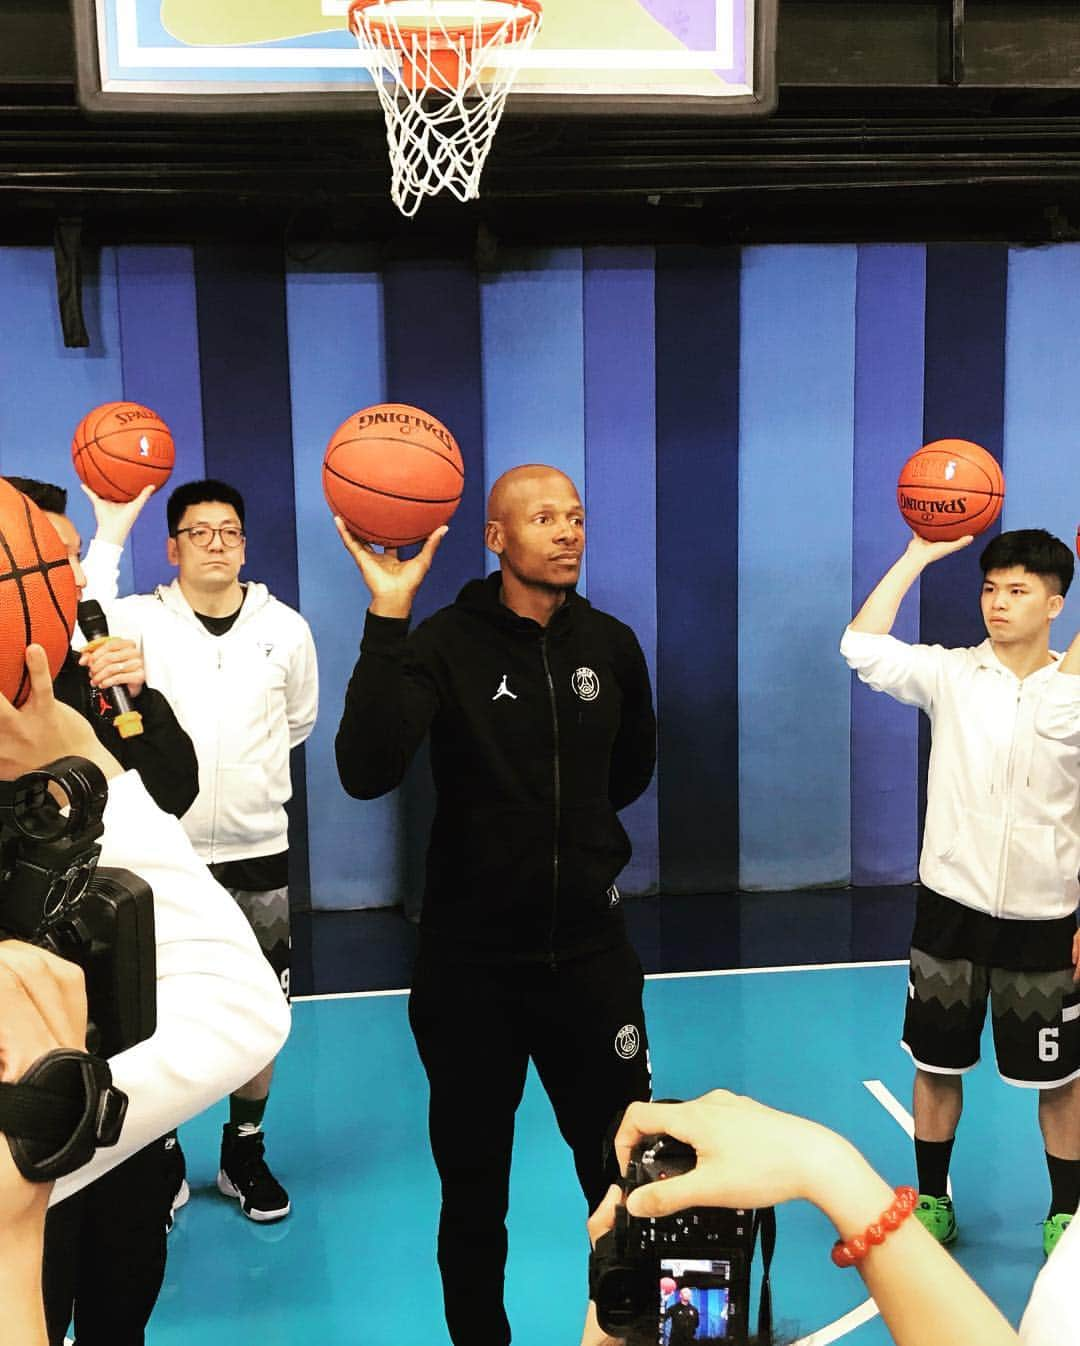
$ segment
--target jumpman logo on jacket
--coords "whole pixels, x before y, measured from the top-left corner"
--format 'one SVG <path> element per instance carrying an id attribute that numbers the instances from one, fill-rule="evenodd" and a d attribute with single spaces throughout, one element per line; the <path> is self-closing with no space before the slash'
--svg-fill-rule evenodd
<path id="1" fill-rule="evenodd" d="M 507 684 L 508 675 L 504 674 L 495 695 L 491 698 L 493 702 L 504 696 L 514 699 L 518 699 L 516 694 L 510 691 Z"/>

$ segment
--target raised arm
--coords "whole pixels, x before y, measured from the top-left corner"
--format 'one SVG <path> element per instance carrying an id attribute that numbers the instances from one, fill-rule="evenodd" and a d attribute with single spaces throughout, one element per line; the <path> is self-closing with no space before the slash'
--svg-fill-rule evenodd
<path id="1" fill-rule="evenodd" d="M 848 629 L 860 633 L 884 635 L 890 633 L 903 599 L 928 565 L 969 545 L 973 540 L 973 536 L 966 536 L 951 542 L 930 543 L 914 533 L 904 552 L 877 584 L 854 617 Z"/>
<path id="2" fill-rule="evenodd" d="M 119 560 L 130 531 L 155 488 L 147 486 L 133 501 L 120 503 L 106 501 L 83 483 L 82 489 L 93 507 L 96 523 L 96 531 L 83 562 L 87 585 L 84 597 L 95 599 L 108 608 L 118 596 Z"/>
<path id="3" fill-rule="evenodd" d="M 400 561 L 394 548 L 377 553 L 370 544 L 353 537 L 340 518 L 334 519 L 340 536 L 357 566 L 371 597 L 359 657 L 351 677 L 335 744 L 337 764 L 342 785 L 355 798 L 376 798 L 399 785 L 438 708 L 436 687 L 413 641 L 408 640 L 408 626 L 414 599 L 447 528 L 435 530 L 419 553 L 408 561 Z"/>
<path id="4" fill-rule="evenodd" d="M 1059 666 L 1058 672 L 1068 675 L 1080 675 L 1080 632 L 1074 638 Z"/>
<path id="5" fill-rule="evenodd" d="M 1080 635 L 1077 635 L 1059 664 L 1057 674 L 1046 683 L 1036 710 L 1035 729 L 1041 735 L 1080 749 Z"/>

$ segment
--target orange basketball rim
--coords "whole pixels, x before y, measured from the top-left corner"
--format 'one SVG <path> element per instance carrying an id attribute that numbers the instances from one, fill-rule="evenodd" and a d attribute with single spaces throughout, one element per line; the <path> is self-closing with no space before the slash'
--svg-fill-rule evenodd
<path id="1" fill-rule="evenodd" d="M 523 56 L 535 37 L 542 19 L 542 0 L 352 0 L 348 23 L 374 84 L 385 117 L 392 176 L 391 196 L 404 215 L 413 216 L 424 198 L 445 191 L 464 203 L 478 197 L 480 178 Z"/>
<path id="2" fill-rule="evenodd" d="M 402 81 L 411 89 L 454 89 L 459 85 L 461 60 L 479 49 L 489 50 L 494 46 L 516 46 L 530 39 L 538 28 L 542 17 L 542 0 L 353 0 L 349 10 L 349 27 L 360 41 L 374 49 L 398 48 L 403 64 Z M 440 77 L 434 83 L 431 78 L 431 69 Z"/>

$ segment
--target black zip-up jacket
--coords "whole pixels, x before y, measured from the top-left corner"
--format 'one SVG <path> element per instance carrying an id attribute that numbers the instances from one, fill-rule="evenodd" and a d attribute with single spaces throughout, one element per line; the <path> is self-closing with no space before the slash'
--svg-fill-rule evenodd
<path id="1" fill-rule="evenodd" d="M 160 809 L 181 818 L 198 794 L 198 762 L 191 739 L 179 724 L 167 699 L 155 689 L 145 686 L 133 703 L 143 719 L 143 734 L 124 739 L 114 727 L 112 707 L 91 684 L 86 668 L 80 665 L 76 654 L 70 650 L 54 681 L 54 693 L 57 699 L 77 710 L 91 725 L 103 746 L 115 756 L 125 770 L 132 769 L 138 772 L 147 791 Z"/>
<path id="2" fill-rule="evenodd" d="M 612 886 L 632 850 L 616 813 L 644 792 L 655 766 L 656 727 L 646 662 L 632 630 L 571 591 L 546 628 L 514 613 L 500 602 L 501 578 L 497 575 L 467 584 L 453 605 L 439 611 L 408 635 L 408 621 L 367 616 L 359 659 L 350 681 L 335 746 L 339 773 L 346 792 L 357 798 L 376 798 L 398 785 L 428 730 L 437 803 L 428 852 L 422 931 L 425 944 L 472 959 L 556 960 L 612 946 L 626 937 Z"/>

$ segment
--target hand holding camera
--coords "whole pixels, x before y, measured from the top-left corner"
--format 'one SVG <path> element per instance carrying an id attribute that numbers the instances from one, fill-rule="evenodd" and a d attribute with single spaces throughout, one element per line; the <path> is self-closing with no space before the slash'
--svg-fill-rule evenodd
<path id="1" fill-rule="evenodd" d="M 614 1140 L 626 1203 L 607 1203 L 600 1209 L 606 1226 L 589 1223 L 597 1242 L 590 1265 L 590 1285 L 600 1327 L 612 1336 L 642 1346 L 660 1341 L 746 1341 L 750 1304 L 750 1267 L 760 1229 L 764 1263 L 758 1331 L 766 1337 L 772 1326 L 768 1274 L 776 1228 L 772 1211 L 754 1209 L 771 1203 L 768 1184 L 738 1192 L 728 1177 L 727 1187 L 717 1187 L 716 1162 L 724 1163 L 741 1177 L 754 1164 L 718 1136 L 716 1110 L 735 1103 L 766 1114 L 773 1111 L 718 1090 L 693 1104 L 630 1104 Z"/>

